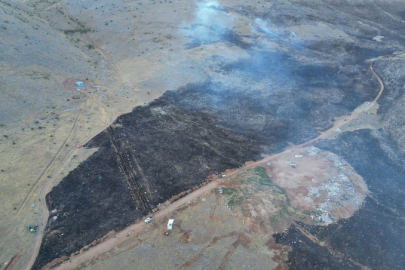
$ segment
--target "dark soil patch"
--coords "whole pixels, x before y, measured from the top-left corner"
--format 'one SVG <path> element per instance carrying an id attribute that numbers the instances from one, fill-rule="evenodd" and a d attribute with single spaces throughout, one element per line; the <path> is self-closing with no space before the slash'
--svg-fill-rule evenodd
<path id="1" fill-rule="evenodd" d="M 180 237 L 179 242 L 182 243 L 188 243 L 190 236 L 190 232 L 186 232 Z"/>

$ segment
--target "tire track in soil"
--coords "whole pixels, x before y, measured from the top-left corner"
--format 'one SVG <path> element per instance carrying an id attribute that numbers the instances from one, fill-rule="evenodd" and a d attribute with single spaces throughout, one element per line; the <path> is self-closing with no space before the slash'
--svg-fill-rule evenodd
<path id="1" fill-rule="evenodd" d="M 107 128 L 107 133 L 110 137 L 110 141 L 115 151 L 117 157 L 117 161 L 120 167 L 126 178 L 128 186 L 131 192 L 133 198 L 136 202 L 137 206 L 137 209 L 144 213 L 147 212 L 151 212 L 152 208 L 149 205 L 149 201 L 141 191 L 141 188 L 138 183 L 136 179 L 135 174 L 140 174 L 139 172 L 137 173 L 133 165 L 129 156 L 125 157 L 123 148 L 121 147 L 121 143 L 115 138 L 113 129 L 111 126 Z M 141 209 L 138 208 L 141 207 Z"/>
<path id="2" fill-rule="evenodd" d="M 211 221 L 214 217 L 215 210 L 216 210 L 219 205 L 220 201 L 220 195 L 218 190 L 216 189 L 214 189 L 215 199 L 215 204 L 212 208 L 211 206 L 209 218 Z"/>
<path id="3" fill-rule="evenodd" d="M 247 248 L 247 246 L 250 241 L 250 239 L 242 232 L 234 231 L 227 234 L 216 237 L 215 237 L 204 247 L 199 251 L 197 255 L 177 269 L 182 270 L 186 269 L 198 261 L 204 254 L 207 248 L 208 248 L 215 244 L 219 241 L 226 238 L 236 236 L 238 236 L 237 240 L 230 247 L 222 260 L 220 265 L 218 269 L 222 269 L 221 270 L 225 269 L 225 268 L 236 249 L 240 244 Z"/>
<path id="4" fill-rule="evenodd" d="M 239 233 L 238 236 L 237 240 L 232 244 L 223 258 L 220 265 L 218 269 L 220 270 L 224 270 L 226 267 L 230 259 L 233 255 L 238 246 L 241 245 L 245 247 L 245 248 L 249 247 L 247 245 L 250 241 L 250 239 L 243 233 Z"/>
<path id="5" fill-rule="evenodd" d="M 104 124 L 108 124 L 110 121 L 110 117 L 109 117 L 107 112 L 103 104 L 97 99 L 93 93 L 92 93 L 88 95 L 91 101 L 95 104 L 98 109 L 100 114 L 100 118 L 101 120 Z"/>

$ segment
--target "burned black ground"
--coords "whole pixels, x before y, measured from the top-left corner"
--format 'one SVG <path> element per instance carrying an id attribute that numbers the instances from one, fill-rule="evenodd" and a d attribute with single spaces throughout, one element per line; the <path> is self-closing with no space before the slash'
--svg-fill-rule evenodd
<path id="1" fill-rule="evenodd" d="M 275 25 L 294 25 L 310 21 L 330 22 L 352 36 L 355 41 L 351 42 L 340 39 L 323 42 L 308 41 L 297 44 L 275 37 L 267 37 L 285 46 L 285 50 L 271 51 L 253 41 L 248 45 L 234 30 L 222 29 L 209 39 L 195 39 L 183 46 L 189 49 L 222 41 L 230 47 L 235 46 L 245 49 L 249 57 L 238 61 L 230 61 L 214 55 L 209 63 L 211 74 L 207 81 L 186 85 L 175 91 L 169 91 L 153 102 L 118 118 L 115 123 L 87 144 L 88 148 L 99 147 L 98 151 L 61 181 L 47 196 L 49 210 L 57 209 L 57 219 L 49 219 L 39 255 L 33 269 L 38 269 L 54 259 L 73 253 L 112 230 L 117 230 L 138 221 L 157 205 L 186 190 L 202 184 L 210 174 L 218 174 L 227 169 L 240 167 L 247 161 L 260 159 L 260 154 L 279 152 L 290 143 L 299 144 L 316 137 L 321 131 L 331 127 L 335 117 L 347 115 L 361 103 L 374 100 L 380 86 L 365 60 L 392 52 L 402 46 L 394 42 L 384 45 L 371 41 L 374 34 L 370 29 L 356 30 L 352 26 L 362 11 L 355 13 L 341 4 L 341 18 L 336 18 L 336 7 L 314 6 L 293 7 L 300 10 L 292 14 L 289 6 L 279 4 L 264 13 L 248 8 L 235 11 L 250 17 L 272 18 Z M 388 156 L 387 149 L 399 152 L 397 144 L 391 143 L 382 129 L 380 135 L 366 131 L 343 134 L 337 141 L 325 141 L 316 146 L 343 156 L 365 179 L 376 201 L 367 199 L 363 209 L 350 219 L 329 227 L 307 227 L 309 231 L 345 257 L 341 257 L 305 238 L 294 226 L 279 242 L 293 247 L 289 263 L 294 269 L 312 269 L 319 267 L 326 269 L 356 269 L 360 263 L 374 269 L 402 269 L 403 259 L 396 259 L 405 246 L 400 236 L 403 226 L 401 217 L 405 207 L 401 201 L 403 181 L 403 169 Z M 388 36 L 393 37 L 392 20 L 385 20 L 386 24 L 375 27 Z M 393 88 L 382 97 L 384 110 L 389 111 L 389 102 L 397 91 Z M 390 68 L 377 61 L 375 68 L 379 74 Z M 314 60 L 310 63 L 299 59 L 303 55 Z M 227 80 L 237 80 L 241 84 L 230 84 Z M 277 17 L 276 12 L 285 15 Z"/>

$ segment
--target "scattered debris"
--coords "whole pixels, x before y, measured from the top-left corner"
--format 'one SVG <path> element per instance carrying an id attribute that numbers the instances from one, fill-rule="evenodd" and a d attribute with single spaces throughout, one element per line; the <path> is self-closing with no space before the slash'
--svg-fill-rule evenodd
<path id="1" fill-rule="evenodd" d="M 295 155 L 296 158 L 302 158 L 304 156 L 302 155 Z"/>
<path id="2" fill-rule="evenodd" d="M 126 232 L 126 236 L 129 237 L 130 235 L 129 231 L 127 234 Z"/>
<path id="3" fill-rule="evenodd" d="M 78 150 L 79 149 L 83 146 L 79 144 L 80 145 L 77 145 Z"/>

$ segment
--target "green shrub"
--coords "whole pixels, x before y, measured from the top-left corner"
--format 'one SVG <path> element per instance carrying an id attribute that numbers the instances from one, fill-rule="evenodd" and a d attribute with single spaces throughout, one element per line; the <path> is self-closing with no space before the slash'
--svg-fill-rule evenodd
<path id="1" fill-rule="evenodd" d="M 227 195 L 232 195 L 235 191 L 236 193 L 236 189 L 234 188 L 223 188 L 222 190 L 222 194 Z"/>
<path id="2" fill-rule="evenodd" d="M 228 202 L 228 206 L 232 207 L 235 206 L 240 206 L 242 202 L 245 199 L 242 197 L 237 195 L 233 195 L 229 201 Z"/>
<path id="3" fill-rule="evenodd" d="M 69 30 L 64 30 L 65 35 L 66 34 L 69 34 L 78 32 L 81 33 L 85 33 L 91 31 L 91 28 L 75 28 L 77 29 Z"/>

